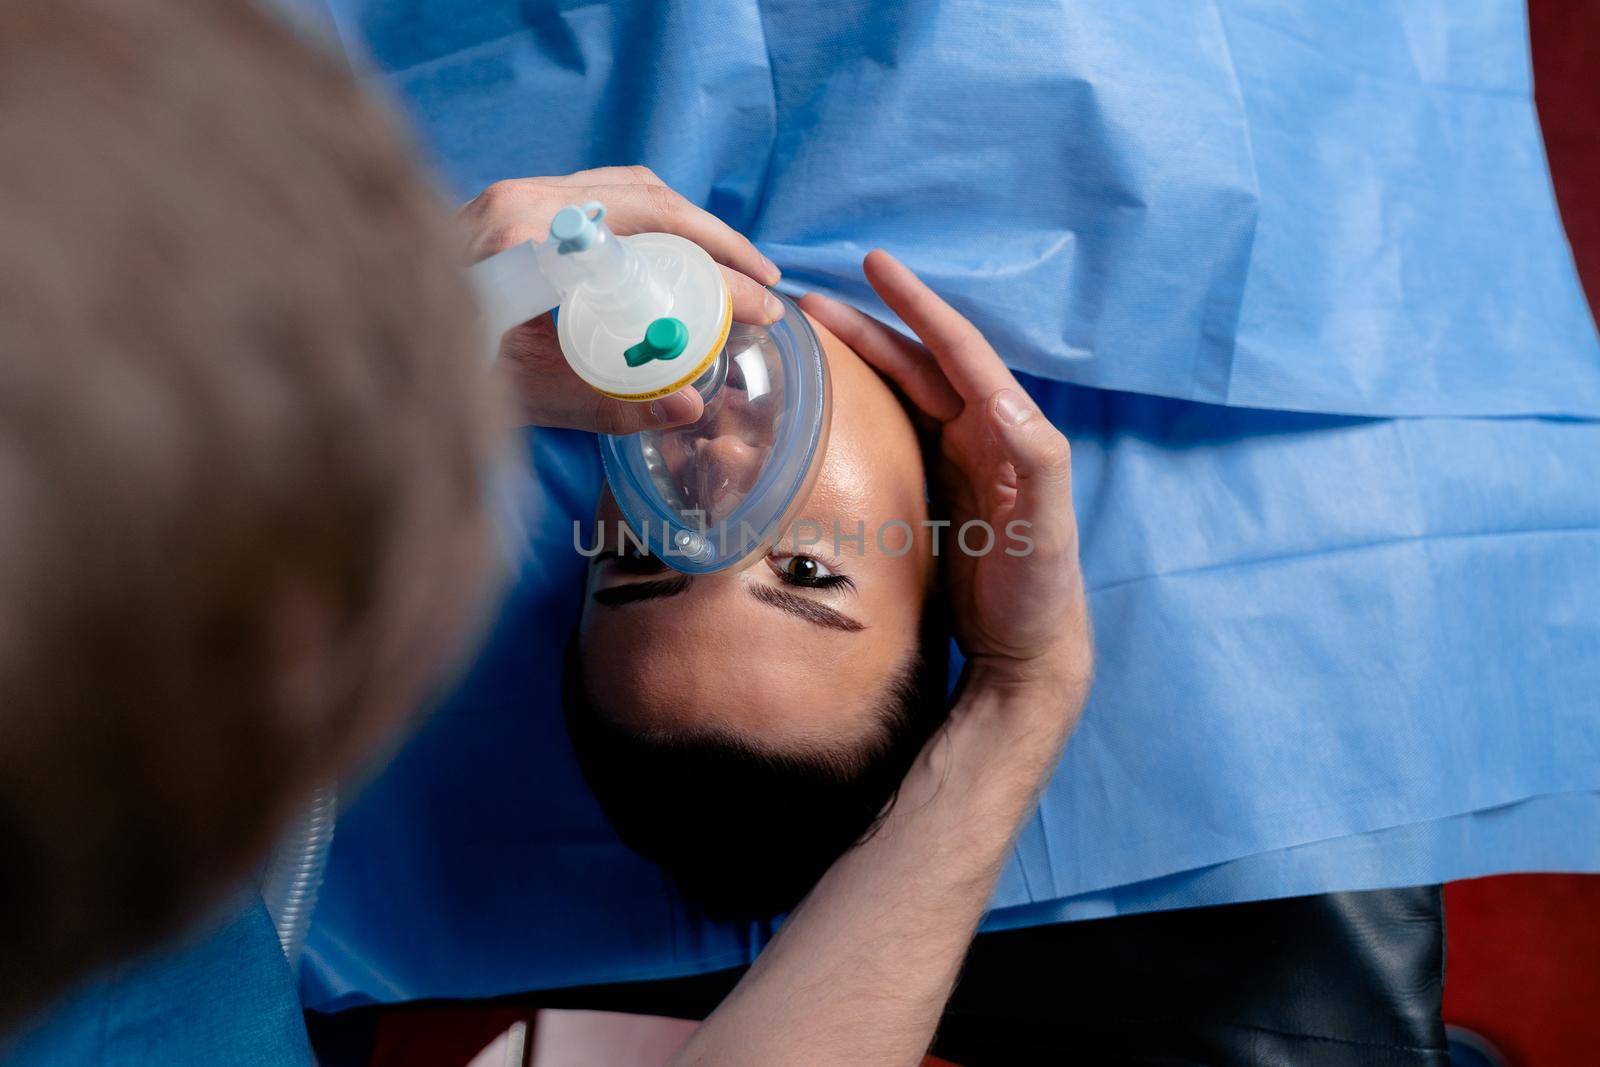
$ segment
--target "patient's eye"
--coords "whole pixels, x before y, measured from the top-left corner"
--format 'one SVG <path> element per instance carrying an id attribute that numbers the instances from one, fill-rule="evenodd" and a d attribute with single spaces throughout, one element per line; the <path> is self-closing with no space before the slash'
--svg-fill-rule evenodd
<path id="1" fill-rule="evenodd" d="M 847 576 L 832 571 L 826 564 L 812 556 L 796 554 L 769 556 L 769 562 L 780 579 L 788 584 L 816 588 L 825 588 L 851 583 Z"/>

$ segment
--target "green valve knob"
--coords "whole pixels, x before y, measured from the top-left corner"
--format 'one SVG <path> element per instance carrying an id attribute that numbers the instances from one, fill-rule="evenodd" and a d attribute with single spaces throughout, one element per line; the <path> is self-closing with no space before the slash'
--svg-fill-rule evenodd
<path id="1" fill-rule="evenodd" d="M 637 367 L 652 360 L 671 360 L 680 355 L 686 347 L 688 339 L 687 329 L 678 318 L 665 317 L 656 320 L 648 327 L 643 340 L 625 350 L 624 355 L 628 366 Z"/>

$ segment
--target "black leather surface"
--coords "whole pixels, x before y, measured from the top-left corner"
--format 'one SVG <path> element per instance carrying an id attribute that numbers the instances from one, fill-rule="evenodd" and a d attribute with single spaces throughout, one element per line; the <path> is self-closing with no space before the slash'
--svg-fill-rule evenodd
<path id="1" fill-rule="evenodd" d="M 964 1065 L 1035 1063 L 1154 1064 L 1441 1067 L 1447 1062 L 1441 1012 L 1443 957 L 1442 903 L 1437 886 L 1395 891 L 1335 894 L 1056 926 L 984 936 L 975 946 L 943 1024 L 937 1052 Z"/>

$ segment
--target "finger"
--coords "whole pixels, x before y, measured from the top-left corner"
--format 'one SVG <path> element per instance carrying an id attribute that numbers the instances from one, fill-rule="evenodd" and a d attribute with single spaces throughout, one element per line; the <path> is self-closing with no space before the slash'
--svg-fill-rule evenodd
<path id="1" fill-rule="evenodd" d="M 544 240 L 551 189 L 570 190 L 572 200 L 599 199 L 606 207 L 612 229 L 620 235 L 649 231 L 673 233 L 693 241 L 719 262 L 767 286 L 781 280 L 779 270 L 736 230 L 675 192 L 645 166 L 599 168 L 550 178 L 507 180 L 494 183 L 457 212 L 466 219 L 484 219 L 500 213 L 529 232 L 519 239 Z"/>
<path id="2" fill-rule="evenodd" d="M 560 186 L 586 186 L 608 184 L 623 184 L 638 180 L 637 175 L 641 172 L 653 175 L 647 168 L 623 166 L 602 166 L 539 179 Z"/>
<path id="3" fill-rule="evenodd" d="M 680 198 L 682 208 L 666 217 L 660 227 L 664 231 L 684 237 L 697 244 L 721 264 L 734 269 L 765 285 L 775 285 L 781 278 L 780 270 L 747 239 L 711 213 Z"/>
<path id="4" fill-rule="evenodd" d="M 750 241 L 716 216 L 695 205 L 650 175 L 654 181 L 614 187 L 603 185 L 588 187 L 606 207 L 614 230 L 620 233 L 663 232 L 675 234 L 694 242 L 717 261 L 767 285 L 777 284 L 781 275 L 775 265 L 758 251 Z"/>
<path id="5" fill-rule="evenodd" d="M 581 170 L 558 176 L 538 179 L 556 185 L 570 187 L 648 185 L 666 185 L 648 166 L 640 164 L 630 165 L 611 165 Z"/>
<path id="6" fill-rule="evenodd" d="M 818 293 L 810 293 L 801 300 L 802 307 L 875 369 L 890 379 L 921 412 L 940 422 L 955 418 L 963 410 L 963 401 L 946 379 L 942 370 L 925 348 L 856 309 Z"/>
<path id="7" fill-rule="evenodd" d="M 991 427 L 1003 457 L 1015 470 L 1015 490 L 1010 519 L 1027 523 L 1026 532 L 1035 544 L 1034 551 L 1050 556 L 1076 550 L 1077 534 L 1072 499 L 1071 449 L 1066 437 L 1042 414 L 1023 390 L 1007 388 L 996 391 L 987 401 Z"/>
<path id="8" fill-rule="evenodd" d="M 880 297 L 917 335 L 934 355 L 951 385 L 967 401 L 982 401 L 1000 389 L 1020 387 L 1011 373 L 977 329 L 922 282 L 913 272 L 882 250 L 875 250 L 866 257 L 864 268 L 868 280 Z"/>
<path id="9" fill-rule="evenodd" d="M 666 428 L 693 423 L 700 418 L 704 410 L 703 400 L 693 387 L 685 387 L 677 392 L 649 403 L 630 402 L 596 395 L 590 428 L 600 433 L 618 436 L 636 433 L 644 430 Z"/>
<path id="10" fill-rule="evenodd" d="M 785 310 L 782 302 L 766 288 L 743 274 L 729 267 L 719 267 L 728 286 L 732 301 L 733 316 L 737 321 L 758 325 L 767 325 L 781 318 Z"/>

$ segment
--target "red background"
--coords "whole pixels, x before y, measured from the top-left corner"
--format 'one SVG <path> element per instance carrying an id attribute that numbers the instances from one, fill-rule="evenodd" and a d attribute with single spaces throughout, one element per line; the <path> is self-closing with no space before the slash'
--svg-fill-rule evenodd
<path id="1" fill-rule="evenodd" d="M 1600 1063 L 1600 877 L 1524 875 L 1459 882 L 1446 887 L 1447 951 L 1445 1017 L 1486 1035 L 1517 1067 L 1548 1067 Z M 1558 203 L 1591 308 L 1600 319 L 1600 0 L 1529 0 L 1537 103 Z"/>

